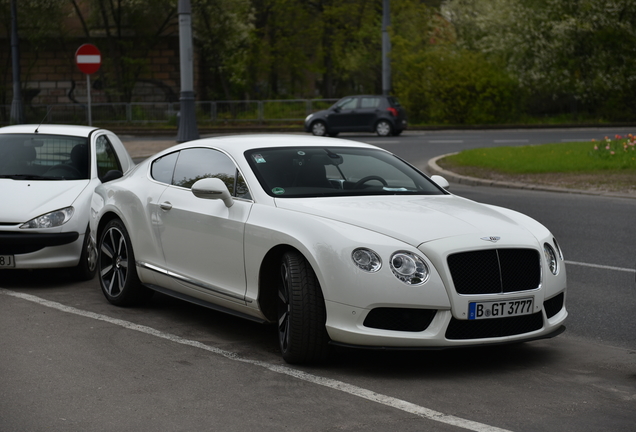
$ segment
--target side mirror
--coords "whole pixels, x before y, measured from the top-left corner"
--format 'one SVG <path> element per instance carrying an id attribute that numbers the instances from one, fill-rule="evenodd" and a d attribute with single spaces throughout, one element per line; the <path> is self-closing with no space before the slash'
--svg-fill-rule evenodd
<path id="1" fill-rule="evenodd" d="M 332 110 L 337 113 L 339 113 L 341 110 L 342 109 L 338 106 L 334 106 Z"/>
<path id="2" fill-rule="evenodd" d="M 217 178 L 204 178 L 194 183 L 191 189 L 192 192 L 196 197 L 204 199 L 221 199 L 228 208 L 233 205 L 233 199 L 229 192 L 227 187 L 221 179 Z"/>
<path id="3" fill-rule="evenodd" d="M 101 178 L 101 182 L 104 183 L 120 178 L 124 175 L 122 172 L 118 170 L 110 170 Z"/>
<path id="4" fill-rule="evenodd" d="M 437 185 L 445 189 L 449 189 L 450 185 L 448 181 L 443 177 L 439 175 L 435 175 L 431 176 L 431 178 Z"/>

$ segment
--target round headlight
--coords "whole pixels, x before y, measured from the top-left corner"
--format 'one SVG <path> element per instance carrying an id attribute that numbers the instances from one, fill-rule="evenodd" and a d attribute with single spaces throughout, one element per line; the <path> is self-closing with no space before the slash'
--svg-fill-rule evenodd
<path id="1" fill-rule="evenodd" d="M 357 248 L 352 253 L 352 259 L 357 266 L 362 270 L 370 272 L 374 272 L 378 271 L 381 267 L 381 260 L 379 256 L 373 251 L 369 249 L 363 248 Z"/>
<path id="2" fill-rule="evenodd" d="M 544 251 L 550 272 L 555 276 L 558 272 L 558 265 L 556 253 L 553 247 L 548 243 L 544 243 Z"/>
<path id="3" fill-rule="evenodd" d="M 393 253 L 390 263 L 391 270 L 396 277 L 403 282 L 409 285 L 419 285 L 424 283 L 427 281 L 429 274 L 429 269 L 425 262 L 418 256 L 409 252 L 403 251 Z"/>
<path id="4" fill-rule="evenodd" d="M 42 228 L 50 228 L 60 226 L 67 222 L 72 216 L 74 212 L 74 207 L 68 207 L 63 209 L 58 210 L 42 215 L 31 220 L 27 222 L 19 227 L 23 229 Z"/>
<path id="5" fill-rule="evenodd" d="M 553 242 L 556 250 L 558 254 L 560 259 L 563 260 L 564 260 L 563 253 L 556 239 L 557 238 L 553 238 Z"/>

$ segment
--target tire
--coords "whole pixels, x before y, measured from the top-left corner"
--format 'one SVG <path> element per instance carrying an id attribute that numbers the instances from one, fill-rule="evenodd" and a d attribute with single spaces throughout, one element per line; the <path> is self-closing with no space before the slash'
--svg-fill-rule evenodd
<path id="1" fill-rule="evenodd" d="M 325 122 L 321 121 L 315 121 L 311 126 L 311 131 L 313 135 L 318 136 L 326 136 L 327 134 L 327 130 Z"/>
<path id="2" fill-rule="evenodd" d="M 119 219 L 114 219 L 107 224 L 103 231 L 98 244 L 98 262 L 100 286 L 104 295 L 110 303 L 119 306 L 129 306 L 139 304 L 149 299 L 154 291 L 142 286 L 136 271 L 135 259 L 130 238 L 124 225 Z"/>
<path id="3" fill-rule="evenodd" d="M 97 251 L 96 246 L 90 238 L 90 231 L 87 229 L 85 236 L 79 263 L 76 267 L 72 268 L 71 272 L 74 279 L 84 281 L 93 279 L 95 275 L 97 267 Z"/>
<path id="4" fill-rule="evenodd" d="M 283 255 L 281 261 L 281 277 L 279 283 L 277 307 L 278 311 L 278 329 L 279 343 L 283 358 L 288 363 L 294 364 L 307 363 L 317 363 L 325 360 L 328 354 L 328 347 L 329 338 L 325 327 L 326 319 L 326 312 L 324 298 L 316 276 L 310 265 L 300 253 L 291 250 Z"/>
<path id="5" fill-rule="evenodd" d="M 391 135 L 392 133 L 392 127 L 390 123 L 385 120 L 381 120 L 376 123 L 375 130 L 378 136 L 386 137 Z"/>

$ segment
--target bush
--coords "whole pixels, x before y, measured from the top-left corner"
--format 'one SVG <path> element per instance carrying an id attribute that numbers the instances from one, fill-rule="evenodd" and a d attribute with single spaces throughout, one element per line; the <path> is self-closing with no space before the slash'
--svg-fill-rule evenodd
<path id="1" fill-rule="evenodd" d="M 451 124 L 484 124 L 510 121 L 518 116 L 518 87 L 515 80 L 506 73 L 503 67 L 489 62 L 485 56 L 479 53 L 445 47 L 436 47 L 408 57 L 403 57 L 403 64 L 397 65 L 394 83 L 396 94 L 405 106 L 412 122 Z"/>

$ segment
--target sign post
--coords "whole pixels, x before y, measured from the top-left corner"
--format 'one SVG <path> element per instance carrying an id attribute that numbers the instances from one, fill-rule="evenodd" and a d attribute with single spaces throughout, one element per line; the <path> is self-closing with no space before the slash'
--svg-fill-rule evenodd
<path id="1" fill-rule="evenodd" d="M 92 127 L 91 96 L 91 92 L 90 75 L 98 71 L 101 65 L 101 54 L 98 48 L 94 45 L 86 43 L 80 46 L 75 53 L 75 61 L 80 71 L 86 74 L 87 84 L 88 114 L 88 125 Z"/>

